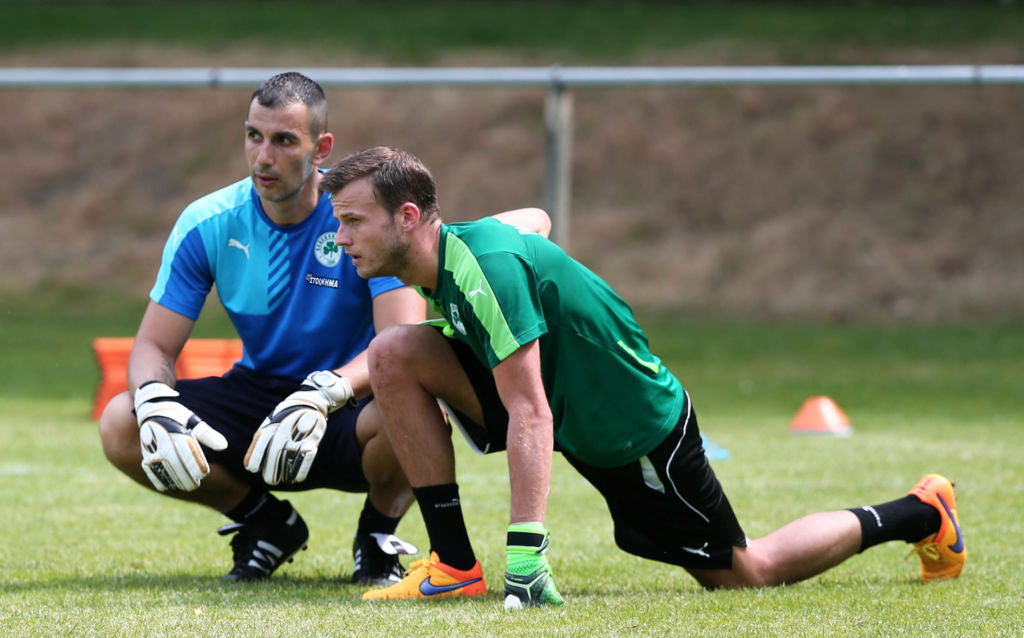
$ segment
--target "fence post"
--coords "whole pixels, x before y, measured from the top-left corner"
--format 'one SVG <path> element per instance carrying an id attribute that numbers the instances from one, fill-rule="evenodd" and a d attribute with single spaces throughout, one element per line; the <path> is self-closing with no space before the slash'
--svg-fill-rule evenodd
<path id="1" fill-rule="evenodd" d="M 570 232 L 573 107 L 572 97 L 558 77 L 556 68 L 546 96 L 544 117 L 546 130 L 543 204 L 552 218 L 552 240 L 568 251 Z"/>

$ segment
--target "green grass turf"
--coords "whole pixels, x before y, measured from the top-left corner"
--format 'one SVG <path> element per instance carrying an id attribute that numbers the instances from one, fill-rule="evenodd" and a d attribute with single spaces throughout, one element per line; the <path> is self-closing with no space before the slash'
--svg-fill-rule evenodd
<path id="1" fill-rule="evenodd" d="M 955 479 L 970 559 L 961 579 L 924 586 L 918 582 L 916 558 L 903 561 L 909 546 L 898 542 L 880 546 L 811 581 L 777 589 L 705 592 L 679 569 L 629 556 L 615 548 L 601 498 L 559 458 L 555 460 L 548 523 L 553 535 L 550 557 L 567 606 L 510 615 L 502 611 L 500 592 L 508 501 L 505 456 L 476 457 L 457 441 L 459 474 L 469 530 L 492 590 L 486 599 L 447 601 L 426 605 L 361 603 L 359 589 L 344 582 L 351 570 L 350 541 L 363 497 L 322 491 L 291 495 L 312 529 L 310 548 L 266 583 L 232 587 L 217 580 L 229 565 L 228 541 L 213 532 L 225 520 L 209 511 L 156 496 L 120 476 L 103 458 L 89 413 L 95 379 L 88 343 L 92 335 L 132 334 L 138 303 L 64 292 L 47 299 L 0 297 L 4 328 L 0 354 L 4 362 L 0 411 L 0 619 L 5 635 L 237 636 L 340 635 L 751 636 L 1020 636 L 1024 628 L 1020 584 L 1024 578 L 1022 536 L 1024 413 L 1017 395 L 1024 357 L 1021 326 L 898 327 L 783 325 L 649 318 L 645 323 L 656 351 L 691 390 L 703 431 L 732 454 L 714 465 L 749 536 L 758 537 L 807 512 L 885 501 L 904 493 L 924 472 L 941 471 Z M 849 438 L 791 436 L 787 424 L 805 397 L 819 394 L 832 395 L 849 416 L 855 433 Z M 427 540 L 415 507 L 399 527 L 400 534 L 426 550 Z M 216 314 L 200 323 L 206 335 L 223 335 L 228 327 Z M 629 409 L 612 398 L 608 409 Z"/>
<path id="2" fill-rule="evenodd" d="M 467 0 L 363 2 L 173 1 L 159 2 L 3 2 L 0 6 L 0 49 L 90 43 L 167 42 L 220 50 L 227 42 L 303 46 L 341 50 L 355 50 L 415 64 L 429 64 L 433 55 L 462 51 L 545 52 L 564 54 L 565 59 L 615 63 L 625 56 L 708 43 L 768 44 L 778 49 L 788 63 L 799 63 L 809 52 L 816 57 L 802 62 L 822 64 L 821 49 L 842 46 L 936 46 L 945 48 L 989 42 L 1017 44 L 1024 30 L 1024 11 L 1013 3 L 939 3 L 899 2 L 815 3 L 779 2 L 600 2 L 545 1 L 474 2 Z"/>

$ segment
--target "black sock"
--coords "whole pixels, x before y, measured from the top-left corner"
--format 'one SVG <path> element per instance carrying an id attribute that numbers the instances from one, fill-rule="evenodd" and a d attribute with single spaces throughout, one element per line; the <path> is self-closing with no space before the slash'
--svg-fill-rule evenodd
<path id="1" fill-rule="evenodd" d="M 387 516 L 379 512 L 372 504 L 367 496 L 358 523 L 357 534 L 367 535 L 371 533 L 378 533 L 393 534 L 397 528 L 400 519 Z"/>
<path id="2" fill-rule="evenodd" d="M 287 510 L 287 505 L 269 493 L 252 488 L 243 500 L 233 509 L 224 514 L 234 521 L 240 523 L 257 520 L 267 517 L 282 518 Z"/>
<path id="3" fill-rule="evenodd" d="M 858 519 L 862 530 L 862 539 L 861 552 L 877 544 L 894 540 L 902 540 L 908 542 L 917 542 L 938 531 L 941 521 L 941 516 L 935 508 L 922 502 L 912 494 L 898 499 L 878 505 L 849 509 Z"/>
<path id="4" fill-rule="evenodd" d="M 457 483 L 411 488 L 418 502 L 431 545 L 431 549 L 437 553 L 441 561 L 459 570 L 467 570 L 473 567 L 476 561 L 467 532 L 461 508 Z"/>

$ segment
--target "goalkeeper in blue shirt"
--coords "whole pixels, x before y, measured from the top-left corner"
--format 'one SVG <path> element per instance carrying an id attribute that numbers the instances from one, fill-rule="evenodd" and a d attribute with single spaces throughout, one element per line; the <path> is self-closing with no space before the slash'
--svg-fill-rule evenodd
<path id="1" fill-rule="evenodd" d="M 365 348 L 376 332 L 390 325 L 422 321 L 426 310 L 418 294 L 392 277 L 363 280 L 335 240 L 336 225 L 328 198 L 320 192 L 321 166 L 332 151 L 333 137 L 327 130 L 328 103 L 320 85 L 300 73 L 288 72 L 269 78 L 253 92 L 243 128 L 250 176 L 195 201 L 184 210 L 170 234 L 149 303 L 136 336 L 128 368 L 129 391 L 110 400 L 98 424 L 105 454 L 115 467 L 139 483 L 170 496 L 215 508 L 233 521 L 218 531 L 231 537 L 235 563 L 224 579 L 242 581 L 266 578 L 307 544 L 308 527 L 293 506 L 270 492 L 322 488 L 368 493 L 354 534 L 352 582 L 382 585 L 397 581 L 404 573 L 397 554 L 416 550 L 393 536 L 399 520 L 411 503 L 410 489 L 380 428 L 378 415 L 369 395 Z M 178 380 L 174 365 L 213 286 L 243 343 L 243 357 L 222 377 Z"/>

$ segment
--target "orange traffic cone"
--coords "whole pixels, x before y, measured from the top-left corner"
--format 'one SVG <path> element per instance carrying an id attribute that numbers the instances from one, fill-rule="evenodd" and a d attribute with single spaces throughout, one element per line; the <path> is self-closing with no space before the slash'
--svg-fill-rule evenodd
<path id="1" fill-rule="evenodd" d="M 790 432 L 794 434 L 820 434 L 838 436 L 848 436 L 852 434 L 849 419 L 832 399 L 826 396 L 815 396 L 807 399 L 793 419 L 790 426 Z"/>

